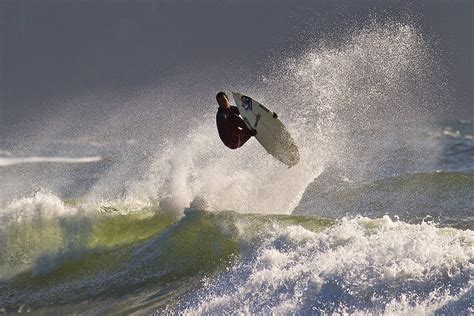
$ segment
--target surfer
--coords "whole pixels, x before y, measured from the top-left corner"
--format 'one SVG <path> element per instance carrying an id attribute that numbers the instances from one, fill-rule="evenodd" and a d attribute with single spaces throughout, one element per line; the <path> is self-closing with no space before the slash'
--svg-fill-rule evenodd
<path id="1" fill-rule="evenodd" d="M 250 130 L 240 116 L 238 108 L 231 105 L 225 92 L 219 92 L 216 96 L 217 103 L 220 105 L 216 115 L 216 120 L 219 137 L 225 145 L 231 149 L 235 149 L 240 147 L 246 143 L 251 137 L 256 135 L 257 133 L 255 129 Z"/>

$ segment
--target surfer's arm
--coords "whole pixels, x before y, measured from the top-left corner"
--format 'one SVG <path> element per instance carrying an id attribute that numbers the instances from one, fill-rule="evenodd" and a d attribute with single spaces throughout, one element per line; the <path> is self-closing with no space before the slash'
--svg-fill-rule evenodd
<path id="1" fill-rule="evenodd" d="M 237 106 L 231 106 L 231 110 L 234 115 L 238 121 L 237 124 L 238 127 L 240 132 L 239 135 L 246 136 L 255 136 L 257 133 L 258 132 L 254 129 L 249 129 L 243 120 L 240 116 L 240 113 Z"/>
<path id="2" fill-rule="evenodd" d="M 255 136 L 257 131 L 253 129 L 249 129 L 241 117 L 237 115 L 231 115 L 230 120 L 231 124 L 235 126 L 234 127 L 233 130 L 236 131 L 238 135 L 247 136 Z"/>

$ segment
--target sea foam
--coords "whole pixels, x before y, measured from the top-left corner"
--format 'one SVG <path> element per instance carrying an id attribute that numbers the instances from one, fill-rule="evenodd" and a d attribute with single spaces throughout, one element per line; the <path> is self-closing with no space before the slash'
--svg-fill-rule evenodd
<path id="1" fill-rule="evenodd" d="M 182 307 L 185 312 L 200 313 L 313 313 L 317 312 L 356 313 L 372 313 L 391 312 L 401 314 L 412 312 L 432 313 L 438 311 L 450 312 L 465 310 L 467 303 L 461 298 L 474 288 L 472 277 L 474 270 L 473 232 L 446 228 L 438 228 L 432 224 L 425 223 L 414 225 L 392 220 L 388 215 L 377 220 L 361 217 L 344 219 L 332 228 L 319 232 L 310 231 L 298 225 L 285 227 L 275 226 L 273 230 L 266 232 L 263 241 L 255 244 L 249 252 L 228 272 L 208 284 L 200 291 L 191 295 L 189 302 L 184 302 Z"/>

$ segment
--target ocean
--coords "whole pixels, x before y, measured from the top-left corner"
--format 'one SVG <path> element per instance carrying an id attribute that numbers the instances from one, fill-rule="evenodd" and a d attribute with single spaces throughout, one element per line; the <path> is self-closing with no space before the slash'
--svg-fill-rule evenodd
<path id="1" fill-rule="evenodd" d="M 374 22 L 350 32 L 338 44 L 321 42 L 273 64 L 251 81 L 237 77 L 226 89 L 245 92 L 277 112 L 299 145 L 301 158 L 299 164 L 289 169 L 272 157 L 253 139 L 239 150 L 227 150 L 219 140 L 215 124 L 214 90 L 206 91 L 203 115 L 191 116 L 178 107 L 180 99 L 166 98 L 177 107 L 165 108 L 173 125 L 185 117 L 188 121 L 179 133 L 171 129 L 146 141 L 110 133 L 101 138 L 84 130 L 77 136 L 43 133 L 41 138 L 4 137 L 0 143 L 0 310 L 8 314 L 29 312 L 40 315 L 161 314 L 369 314 L 474 314 L 474 122 L 472 118 L 447 119 L 437 113 L 448 112 L 453 103 L 440 60 L 431 42 L 412 24 L 393 22 Z M 160 111 L 160 98 L 152 98 Z"/>

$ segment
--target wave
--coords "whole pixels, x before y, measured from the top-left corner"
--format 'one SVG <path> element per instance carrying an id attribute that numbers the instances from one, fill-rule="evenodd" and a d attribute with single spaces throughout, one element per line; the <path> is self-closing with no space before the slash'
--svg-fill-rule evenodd
<path id="1" fill-rule="evenodd" d="M 0 250 L 2 254 L 0 258 L 0 279 L 7 279 L 20 273 L 31 270 L 36 275 L 48 273 L 69 257 L 79 257 L 91 250 L 99 248 L 111 248 L 128 244 L 147 238 L 171 223 L 170 217 L 166 215 L 156 215 L 153 211 L 146 209 L 139 209 L 135 212 L 123 206 L 120 211 L 115 207 L 106 204 L 97 206 L 83 205 L 73 200 L 63 201 L 50 193 L 38 192 L 31 197 L 23 198 L 15 201 L 6 206 L 1 210 L 0 225 Z"/>
<path id="2" fill-rule="evenodd" d="M 9 151 L 5 150 L 1 150 L 0 148 L 0 157 L 9 157 L 13 156 L 13 153 Z"/>
<path id="3" fill-rule="evenodd" d="M 389 214 L 413 221 L 420 221 L 428 215 L 445 224 L 449 224 L 461 228 L 474 228 L 472 197 L 474 189 L 474 173 L 466 172 L 431 172 L 410 174 L 362 182 L 351 182 L 337 177 L 337 171 L 328 169 L 312 183 L 308 187 L 299 204 L 292 214 L 311 214 L 323 216 L 343 216 L 347 214 L 358 214 L 372 216 L 381 216 Z"/>
<path id="4" fill-rule="evenodd" d="M 415 225 L 393 220 L 389 217 L 374 219 L 359 216 L 355 218 L 345 218 L 323 231 L 311 231 L 299 225 L 285 226 L 275 225 L 273 229 L 262 231 L 260 240 L 223 274 L 207 283 L 202 289 L 189 295 L 182 301 L 179 311 L 192 314 L 225 314 L 232 313 L 255 314 L 284 314 L 353 313 L 364 314 L 371 313 L 410 314 L 418 312 L 429 313 L 456 313 L 468 311 L 474 288 L 472 277 L 474 259 L 472 249 L 474 233 L 450 228 L 441 228 L 425 223 Z"/>
<path id="5" fill-rule="evenodd" d="M 83 157 L 79 158 L 63 157 L 38 157 L 34 156 L 32 157 L 12 157 L 4 158 L 0 157 L 0 167 L 5 167 L 22 164 L 47 163 L 75 164 L 84 163 L 89 163 L 101 161 L 102 157 L 95 156 L 93 157 Z"/>
<path id="6" fill-rule="evenodd" d="M 440 133 L 442 135 L 449 138 L 461 139 L 470 140 L 474 139 L 474 122 L 469 120 L 459 120 L 461 121 L 448 122 L 444 122 L 444 126 Z"/>
<path id="7" fill-rule="evenodd" d="M 474 231 L 443 227 L 427 222 L 412 224 L 386 216 L 373 219 L 361 215 L 334 220 L 311 216 L 242 214 L 228 211 L 212 212 L 188 208 L 181 219 L 175 220 L 162 209 L 121 203 L 90 206 L 77 200 L 63 201 L 49 194 L 38 193 L 33 197 L 12 203 L 4 214 L 0 232 L 1 261 L 0 302 L 6 312 L 22 310 L 63 313 L 73 312 L 94 313 L 201 313 L 210 314 L 235 312 L 246 313 L 310 313 L 325 312 L 348 313 L 388 313 L 403 314 L 421 311 L 446 313 L 468 311 L 473 288 Z M 10 268 L 10 275 L 4 274 Z"/>
<path id="8" fill-rule="evenodd" d="M 63 202 L 50 195 L 37 195 L 33 199 L 20 201 L 17 205 L 33 204 L 34 217 L 12 211 L 10 219 L 3 222 L 0 237 L 1 259 L 0 304 L 6 311 L 14 311 L 26 305 L 30 310 L 44 309 L 62 302 L 60 309 L 76 311 L 81 309 L 80 304 L 85 300 L 97 302 L 97 306 L 105 305 L 110 308 L 110 301 L 122 296 L 127 297 L 137 289 L 144 302 L 130 305 L 119 300 L 112 303 L 124 310 L 145 308 L 151 300 L 156 307 L 172 293 L 176 299 L 176 292 L 188 292 L 191 288 L 195 290 L 201 286 L 201 278 L 205 275 L 209 276 L 220 273 L 222 269 L 238 260 L 244 240 L 257 238 L 261 229 L 268 229 L 275 225 L 301 225 L 312 230 L 320 230 L 332 225 L 334 221 L 309 217 L 250 215 L 227 212 L 212 213 L 198 210 L 188 210 L 183 218 L 175 223 L 164 211 L 105 204 L 87 213 L 78 206 L 76 201 Z M 129 299 L 137 299 L 132 295 Z"/>

